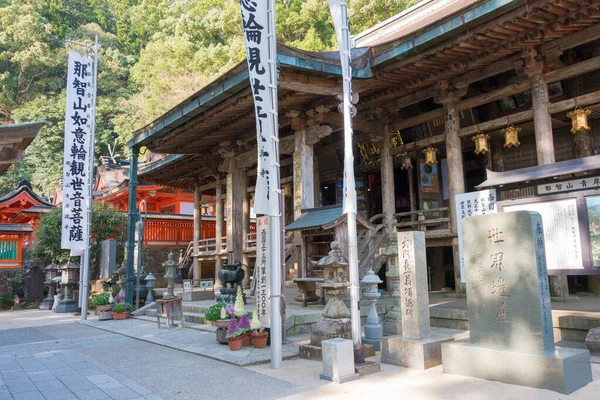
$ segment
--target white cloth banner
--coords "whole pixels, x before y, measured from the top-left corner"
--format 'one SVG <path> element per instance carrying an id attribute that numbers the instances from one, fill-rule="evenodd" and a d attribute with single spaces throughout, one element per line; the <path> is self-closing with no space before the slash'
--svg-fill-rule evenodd
<path id="1" fill-rule="evenodd" d="M 269 227 L 270 217 L 266 216 L 256 218 L 256 238 L 257 242 L 256 249 L 256 261 L 255 268 L 257 268 L 256 297 L 256 304 L 258 317 L 263 327 L 270 327 L 270 303 L 269 299 L 270 293 L 270 267 L 271 261 Z"/>
<path id="2" fill-rule="evenodd" d="M 249 0 L 240 0 L 242 13 L 243 29 L 250 83 L 252 88 L 255 106 L 258 155 L 257 178 L 255 193 L 254 213 L 274 216 L 279 216 L 279 188 L 277 151 L 278 147 L 277 87 L 276 56 L 275 28 L 269 25 L 267 1 Z"/>
<path id="3" fill-rule="evenodd" d="M 94 102 L 93 73 L 93 58 L 69 48 L 66 96 L 63 177 L 63 203 L 61 249 L 84 250 L 87 246 L 89 234 L 88 229 L 88 222 L 90 170 L 90 138 L 91 134 Z"/>
<path id="4" fill-rule="evenodd" d="M 461 282 L 466 283 L 466 276 L 464 255 L 463 242 L 462 221 L 465 217 L 470 216 L 487 215 L 485 214 L 497 213 L 496 201 L 497 201 L 495 189 L 484 190 L 455 195 L 455 214 L 457 218 L 458 248 L 460 263 Z"/>
<path id="5" fill-rule="evenodd" d="M 344 133 L 345 146 L 344 147 L 344 186 L 343 211 L 345 214 L 351 212 L 357 214 L 357 207 L 354 168 L 353 146 L 352 141 L 353 137 L 352 120 L 353 107 L 352 102 L 352 84 L 351 51 L 349 25 L 347 10 L 347 5 L 345 0 L 328 0 L 339 48 L 343 80 L 343 99 Z"/>

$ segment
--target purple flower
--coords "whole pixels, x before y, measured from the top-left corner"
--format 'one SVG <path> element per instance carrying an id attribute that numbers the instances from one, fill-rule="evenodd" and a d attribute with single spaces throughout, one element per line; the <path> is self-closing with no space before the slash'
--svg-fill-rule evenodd
<path id="1" fill-rule="evenodd" d="M 117 294 L 114 298 L 114 302 L 117 303 L 121 303 L 121 298 L 119 294 Z"/>
<path id="2" fill-rule="evenodd" d="M 239 329 L 239 327 L 236 319 L 232 316 L 230 320 L 229 325 L 227 330 L 227 334 L 228 336 L 233 334 L 237 332 Z"/>
<path id="3" fill-rule="evenodd" d="M 249 331 L 250 329 L 250 324 L 248 319 L 246 315 L 243 315 L 240 319 L 239 324 L 238 326 L 240 330 Z"/>

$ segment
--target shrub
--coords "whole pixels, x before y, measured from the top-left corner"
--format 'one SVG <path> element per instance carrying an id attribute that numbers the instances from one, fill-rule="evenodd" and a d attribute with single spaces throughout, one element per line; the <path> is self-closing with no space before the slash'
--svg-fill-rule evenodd
<path id="1" fill-rule="evenodd" d="M 211 321 L 215 321 L 221 319 L 221 310 L 225 307 L 225 303 L 219 302 L 209 307 L 208 308 L 205 313 L 206 320 Z"/>
<path id="2" fill-rule="evenodd" d="M 131 312 L 133 309 L 132 305 L 128 303 L 115 303 L 113 310 L 116 313 L 121 313 L 127 311 Z"/>
<path id="3" fill-rule="evenodd" d="M 100 306 L 108 305 L 109 303 L 110 293 L 106 292 L 107 293 L 102 293 L 97 295 L 93 297 L 92 302 L 93 306 L 97 307 Z"/>

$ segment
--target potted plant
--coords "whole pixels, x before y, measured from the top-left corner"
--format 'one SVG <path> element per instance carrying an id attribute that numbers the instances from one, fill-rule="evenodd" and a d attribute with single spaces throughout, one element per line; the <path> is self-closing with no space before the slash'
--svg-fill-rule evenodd
<path id="1" fill-rule="evenodd" d="M 125 303 L 115 303 L 113 309 L 112 316 L 114 320 L 123 320 L 128 318 L 130 313 L 133 309 L 131 304 Z"/>
<path id="2" fill-rule="evenodd" d="M 262 325 L 258 317 L 256 307 L 253 311 L 252 322 L 251 320 L 250 328 L 252 331 L 252 342 L 255 348 L 265 348 L 267 342 L 268 336 L 268 332 L 261 331 Z"/>
<path id="3" fill-rule="evenodd" d="M 242 316 L 246 315 L 246 311 L 245 311 L 243 294 L 241 286 L 238 285 L 237 290 L 236 300 L 235 302 L 234 313 L 237 318 L 241 318 Z"/>
<path id="4" fill-rule="evenodd" d="M 229 326 L 227 332 L 226 337 L 228 341 L 229 347 L 231 351 L 237 351 L 241 349 L 243 344 L 243 331 L 239 329 L 239 326 L 234 316 L 232 316 L 230 320 Z"/>
<path id="5" fill-rule="evenodd" d="M 225 303 L 219 302 L 215 304 L 208 307 L 205 313 L 205 319 L 208 321 L 214 322 L 216 326 L 223 329 L 227 329 L 229 321 L 225 312 Z"/>
<path id="6" fill-rule="evenodd" d="M 110 302 L 110 293 L 105 292 L 94 296 L 92 299 L 92 303 L 95 307 L 98 312 L 107 312 L 112 310 L 113 306 Z"/>
<path id="7" fill-rule="evenodd" d="M 239 324 L 238 326 L 241 331 L 243 331 L 242 338 L 243 336 L 243 346 L 250 346 L 251 344 L 251 340 L 250 323 L 246 315 L 243 315 L 240 319 Z"/>

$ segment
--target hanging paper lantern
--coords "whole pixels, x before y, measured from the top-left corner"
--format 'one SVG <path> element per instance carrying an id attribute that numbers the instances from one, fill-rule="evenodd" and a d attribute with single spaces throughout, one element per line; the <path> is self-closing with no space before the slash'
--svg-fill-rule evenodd
<path id="1" fill-rule="evenodd" d="M 574 110 L 566 115 L 572 119 L 572 125 L 571 132 L 574 134 L 582 130 L 590 130 L 590 125 L 589 127 L 587 118 L 591 114 L 591 110 L 588 109 L 584 110 L 579 107 Z"/>
<path id="2" fill-rule="evenodd" d="M 508 125 L 506 129 L 502 129 L 503 134 L 504 132 L 505 138 L 505 142 L 504 147 L 506 147 L 510 148 L 514 146 L 516 147 L 520 145 L 520 143 L 518 140 L 518 135 L 521 130 L 521 128 L 516 128 L 511 124 L 512 125 Z"/>
<path id="3" fill-rule="evenodd" d="M 479 155 L 480 154 L 486 154 L 489 150 L 489 143 L 488 141 L 490 137 L 491 136 L 483 133 L 479 133 L 479 134 L 472 137 L 472 139 L 475 143 L 475 154 Z"/>
<path id="4" fill-rule="evenodd" d="M 426 165 L 437 164 L 436 154 L 438 150 L 437 149 L 432 147 L 429 147 L 423 150 L 423 152 L 426 157 L 425 161 Z"/>
<path id="5" fill-rule="evenodd" d="M 403 154 L 400 163 L 401 161 L 401 170 L 406 170 L 411 169 L 413 168 L 412 161 L 410 157 L 406 152 L 405 154 Z"/>

